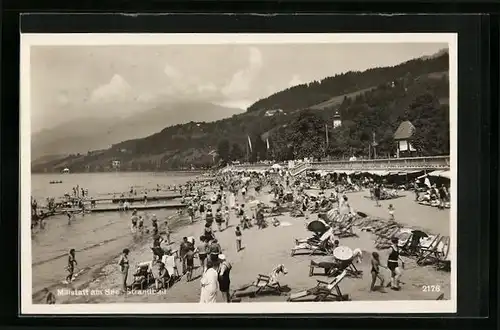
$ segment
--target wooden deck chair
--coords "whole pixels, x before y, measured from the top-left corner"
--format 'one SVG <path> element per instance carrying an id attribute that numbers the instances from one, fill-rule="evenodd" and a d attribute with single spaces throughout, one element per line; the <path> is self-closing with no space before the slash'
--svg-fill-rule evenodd
<path id="1" fill-rule="evenodd" d="M 292 294 L 291 293 L 290 297 L 286 300 L 290 302 L 311 301 L 328 301 L 326 300 L 344 301 L 349 300 L 348 295 L 344 295 L 341 291 L 339 286 L 340 282 L 344 279 L 347 274 L 346 269 L 343 272 L 333 279 L 333 281 L 329 282 L 317 280 L 317 285 L 313 288 Z"/>
<path id="2" fill-rule="evenodd" d="M 278 281 L 275 281 L 273 284 L 271 281 L 271 277 L 267 275 L 258 274 L 257 280 L 256 281 L 254 285 L 257 287 L 257 292 L 256 290 L 255 295 L 258 295 L 264 291 L 266 291 L 281 294 L 282 290 L 280 285 Z"/>

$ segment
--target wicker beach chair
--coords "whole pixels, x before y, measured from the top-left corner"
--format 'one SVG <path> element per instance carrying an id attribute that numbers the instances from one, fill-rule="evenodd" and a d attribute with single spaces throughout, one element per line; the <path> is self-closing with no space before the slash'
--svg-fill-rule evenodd
<path id="1" fill-rule="evenodd" d="M 313 288 L 292 294 L 290 296 L 286 301 L 292 302 L 315 301 L 345 301 L 349 300 L 349 296 L 342 294 L 341 290 L 339 286 L 340 282 L 345 278 L 348 272 L 345 269 L 343 272 L 333 279 L 333 281 L 329 282 L 317 280 L 317 285 Z"/>
<path id="2" fill-rule="evenodd" d="M 352 257 L 348 260 L 344 261 L 337 260 L 332 256 L 323 257 L 325 258 L 322 260 L 311 260 L 309 267 L 309 276 L 313 276 L 316 268 L 321 268 L 324 270 L 324 274 L 328 276 L 337 276 L 346 270 L 346 276 L 350 277 L 359 278 L 362 276 L 363 272 L 357 269 L 355 265 L 355 261 L 359 261 L 362 257 L 362 253 L 360 249 L 356 249 Z"/>

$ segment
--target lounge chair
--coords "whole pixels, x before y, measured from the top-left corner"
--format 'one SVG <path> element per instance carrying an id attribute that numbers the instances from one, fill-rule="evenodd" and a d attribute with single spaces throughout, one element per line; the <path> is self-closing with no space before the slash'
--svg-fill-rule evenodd
<path id="1" fill-rule="evenodd" d="M 138 265 L 136 271 L 133 275 L 133 281 L 131 285 L 131 289 L 136 289 L 143 290 L 149 287 L 154 280 L 152 279 L 154 278 L 151 271 L 151 263 L 149 262 L 143 262 Z"/>
<path id="2" fill-rule="evenodd" d="M 318 254 L 327 255 L 332 253 L 333 252 L 330 246 L 329 239 L 324 239 L 326 240 L 321 241 L 317 244 L 303 243 L 301 243 L 295 246 L 291 249 L 291 256 L 295 256 L 298 252 L 302 254 L 306 253 L 309 255 L 313 255 Z"/>
<path id="3" fill-rule="evenodd" d="M 252 294 L 252 296 L 256 296 L 265 292 L 266 293 L 276 294 L 280 295 L 283 291 L 281 286 L 278 280 L 278 277 L 283 274 L 287 274 L 287 271 L 283 264 L 280 264 L 272 270 L 272 272 L 268 275 L 258 274 L 256 281 L 252 282 L 251 284 L 245 285 L 233 291 L 232 297 L 236 297 L 243 294 L 246 291 L 251 288 L 255 290 Z"/>
<path id="4" fill-rule="evenodd" d="M 448 256 L 450 248 L 450 237 L 444 236 L 436 235 L 429 245 L 428 247 L 424 247 L 420 249 L 420 255 L 418 256 L 417 263 L 418 265 L 435 264 L 437 267 L 442 269 L 449 268 L 450 262 Z"/>
<path id="5" fill-rule="evenodd" d="M 349 300 L 349 296 L 342 294 L 339 286 L 340 282 L 344 279 L 347 274 L 347 270 L 344 270 L 343 272 L 333 279 L 333 281 L 329 282 L 317 280 L 317 285 L 310 289 L 302 291 L 297 293 L 291 294 L 287 301 L 291 302 L 312 301 L 327 301 L 331 300 L 336 301 L 345 301 Z"/>
<path id="6" fill-rule="evenodd" d="M 162 259 L 163 264 L 164 263 L 168 273 L 170 276 L 172 281 L 174 281 L 180 278 L 176 262 L 176 257 L 173 255 L 164 255 Z"/>
<path id="7" fill-rule="evenodd" d="M 353 220 L 348 220 L 348 222 L 344 224 L 342 224 L 335 229 L 334 234 L 336 237 L 343 238 L 357 236 L 357 235 L 358 234 L 354 233 L 353 228 L 354 225 Z"/>

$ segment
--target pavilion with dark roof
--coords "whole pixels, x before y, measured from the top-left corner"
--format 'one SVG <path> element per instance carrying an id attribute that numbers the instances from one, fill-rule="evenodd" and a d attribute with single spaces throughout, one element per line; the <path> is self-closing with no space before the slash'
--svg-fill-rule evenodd
<path id="1" fill-rule="evenodd" d="M 411 156 L 412 152 L 416 151 L 412 145 L 412 139 L 416 131 L 415 126 L 409 121 L 403 121 L 396 130 L 394 134 L 394 139 L 397 144 L 397 156 L 399 159 L 400 155 Z"/>

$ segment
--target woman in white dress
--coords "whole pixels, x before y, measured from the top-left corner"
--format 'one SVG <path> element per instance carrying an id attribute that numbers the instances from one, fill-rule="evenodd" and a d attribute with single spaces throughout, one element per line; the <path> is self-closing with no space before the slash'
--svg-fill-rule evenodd
<path id="1" fill-rule="evenodd" d="M 217 270 L 215 268 L 215 264 L 211 261 L 207 259 L 207 269 L 204 273 L 201 279 L 201 286 L 200 303 L 216 303 L 216 299 L 218 291 L 219 291 L 218 274 Z"/>

